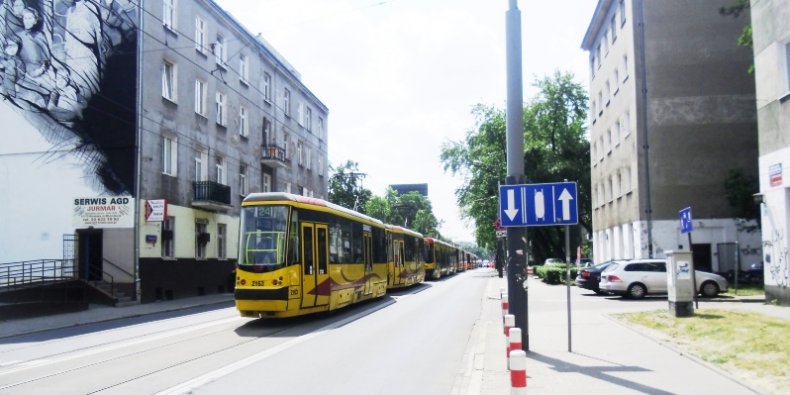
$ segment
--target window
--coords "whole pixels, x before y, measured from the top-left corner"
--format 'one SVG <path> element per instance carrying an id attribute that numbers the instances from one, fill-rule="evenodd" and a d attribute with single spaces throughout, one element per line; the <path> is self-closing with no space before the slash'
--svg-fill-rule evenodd
<path id="1" fill-rule="evenodd" d="M 304 119 L 303 123 L 306 130 L 311 131 L 312 131 L 312 121 L 311 123 L 312 116 L 312 112 L 310 108 L 309 107 L 305 107 L 304 114 Z"/>
<path id="2" fill-rule="evenodd" d="M 208 181 L 208 151 L 199 151 L 195 157 L 195 181 Z"/>
<path id="3" fill-rule="evenodd" d="M 618 172 L 616 176 L 616 181 L 615 185 L 616 197 L 621 199 L 622 195 L 622 176 L 620 172 Z"/>
<path id="4" fill-rule="evenodd" d="M 612 150 L 612 129 L 608 129 L 607 131 L 606 140 L 606 148 L 607 154 L 611 154 Z"/>
<path id="5" fill-rule="evenodd" d="M 626 166 L 625 171 L 623 185 L 623 192 L 627 194 L 631 192 L 632 191 L 631 178 L 631 168 Z"/>
<path id="6" fill-rule="evenodd" d="M 620 120 L 616 120 L 613 129 L 613 133 L 614 135 L 613 137 L 614 141 L 616 147 L 620 144 Z"/>
<path id="7" fill-rule="evenodd" d="M 607 54 L 609 53 L 609 33 L 607 32 L 605 32 L 602 39 L 603 49 L 604 47 L 604 53 Z"/>
<path id="8" fill-rule="evenodd" d="M 322 117 L 318 117 L 318 135 L 320 140 L 325 140 L 326 138 L 325 133 L 324 120 Z"/>
<path id="9" fill-rule="evenodd" d="M 617 36 L 617 35 L 616 14 L 612 16 L 610 23 L 610 29 L 611 31 L 612 43 L 616 42 Z"/>
<path id="10" fill-rule="evenodd" d="M 590 59 L 590 70 L 591 78 L 595 79 L 594 78 L 596 73 L 595 72 L 595 57 L 593 54 Z"/>
<path id="11" fill-rule="evenodd" d="M 624 82 L 628 79 L 629 75 L 628 62 L 628 56 L 624 54 L 623 59 L 622 65 L 623 75 L 623 82 Z"/>
<path id="12" fill-rule="evenodd" d="M 595 56 L 596 64 L 596 68 L 600 68 L 601 66 L 601 44 L 598 44 L 597 47 Z"/>
<path id="13" fill-rule="evenodd" d="M 175 222 L 176 218 L 173 216 L 167 216 L 162 223 L 161 246 L 161 253 L 162 257 L 174 258 L 175 256 L 174 244 L 175 240 Z"/>
<path id="14" fill-rule="evenodd" d="M 271 192 L 272 190 L 272 179 L 271 175 L 267 173 L 263 173 L 262 176 L 262 191 L 265 192 Z"/>
<path id="15" fill-rule="evenodd" d="M 304 166 L 304 159 L 303 146 L 301 142 L 297 142 L 297 164 L 300 166 Z"/>
<path id="16" fill-rule="evenodd" d="M 227 255 L 226 242 L 227 228 L 226 224 L 217 224 L 217 255 L 218 259 L 226 259 Z"/>
<path id="17" fill-rule="evenodd" d="M 227 126 L 227 120 L 226 97 L 223 93 L 217 92 L 216 95 L 216 123 L 221 126 Z"/>
<path id="18" fill-rule="evenodd" d="M 625 24 L 626 20 L 625 4 L 625 0 L 620 0 L 619 3 L 619 7 L 620 21 L 622 27 Z"/>
<path id="19" fill-rule="evenodd" d="M 240 136 L 244 137 L 248 137 L 249 133 L 248 110 L 243 106 L 239 106 L 239 132 Z"/>
<path id="20" fill-rule="evenodd" d="M 216 41 L 213 49 L 217 65 L 222 66 L 220 67 L 226 68 L 227 64 L 227 44 L 225 38 L 221 35 L 217 35 Z"/>
<path id="21" fill-rule="evenodd" d="M 247 195 L 248 193 L 247 178 L 246 174 L 247 170 L 247 166 L 243 164 L 241 164 L 239 170 L 239 193 L 242 197 Z"/>
<path id="22" fill-rule="evenodd" d="M 238 71 L 240 80 L 244 85 L 248 85 L 249 74 L 248 67 L 248 60 L 247 56 L 242 54 L 243 55 L 239 55 L 239 69 Z"/>
<path id="23" fill-rule="evenodd" d="M 785 57 L 785 68 L 787 81 L 786 88 L 786 92 L 784 93 L 790 92 L 790 42 L 788 42 L 784 44 Z"/>
<path id="24" fill-rule="evenodd" d="M 210 239 L 210 235 L 207 231 L 207 221 L 199 219 L 195 222 L 195 259 L 207 259 L 206 252 L 207 248 L 206 247 Z"/>
<path id="25" fill-rule="evenodd" d="M 224 158 L 220 157 L 217 157 L 215 167 L 215 177 L 216 175 L 215 181 L 220 184 L 227 185 L 227 177 Z"/>
<path id="26" fill-rule="evenodd" d="M 598 94 L 598 99 L 599 115 L 602 115 L 603 111 L 603 96 L 602 92 L 599 91 Z"/>
<path id="27" fill-rule="evenodd" d="M 194 102 L 195 100 L 194 107 L 195 113 L 196 113 L 206 118 L 206 109 L 207 87 L 206 82 L 199 79 L 195 80 Z"/>
<path id="28" fill-rule="evenodd" d="M 176 5 L 176 0 L 163 0 L 163 13 L 162 20 L 165 27 L 171 30 L 175 30 Z"/>
<path id="29" fill-rule="evenodd" d="M 324 174 L 324 169 L 323 171 L 324 166 L 324 164 L 323 166 L 324 160 L 323 155 L 319 154 L 318 162 L 317 164 L 318 168 L 318 172 L 319 176 L 323 176 Z"/>
<path id="30" fill-rule="evenodd" d="M 208 38 L 207 33 L 207 25 L 206 21 L 199 17 L 196 17 L 195 26 L 195 47 L 198 52 L 205 54 L 206 52 Z"/>
<path id="31" fill-rule="evenodd" d="M 611 174 L 608 180 L 608 191 L 609 193 L 608 198 L 608 202 L 611 203 L 614 199 L 614 193 L 613 176 L 612 178 Z"/>
<path id="32" fill-rule="evenodd" d="M 166 60 L 164 60 L 162 70 L 162 96 L 166 99 L 172 102 L 176 102 L 176 90 L 177 74 L 176 64 Z"/>
<path id="33" fill-rule="evenodd" d="M 284 115 L 290 118 L 291 112 L 290 108 L 291 104 L 291 102 L 290 104 L 291 98 L 290 92 L 287 88 L 285 89 L 284 90 L 284 103 L 283 107 Z"/>
<path id="34" fill-rule="evenodd" d="M 615 95 L 616 96 L 619 91 L 619 87 L 620 81 L 619 76 L 619 72 L 617 68 L 613 71 L 613 76 L 612 81 L 614 85 L 614 91 L 613 95 Z"/>
<path id="35" fill-rule="evenodd" d="M 177 137 L 164 136 L 163 139 L 163 173 L 167 175 L 173 176 L 177 175 Z"/>
<path id="36" fill-rule="evenodd" d="M 304 152 L 305 158 L 304 160 L 306 169 L 311 170 L 312 168 L 312 153 L 310 147 L 304 147 Z"/>
<path id="37" fill-rule="evenodd" d="M 263 86 L 262 88 L 264 101 L 267 103 L 271 103 L 271 93 L 272 85 L 271 87 L 272 82 L 270 73 L 264 72 L 262 82 Z"/>
<path id="38" fill-rule="evenodd" d="M 623 114 L 623 118 L 621 122 L 620 121 L 621 135 L 624 137 L 629 135 L 631 131 L 630 124 L 630 115 L 628 111 L 627 111 Z"/>
<path id="39" fill-rule="evenodd" d="M 607 81 L 605 85 L 605 92 L 606 106 L 608 107 L 610 104 L 611 92 L 611 88 L 610 81 Z"/>

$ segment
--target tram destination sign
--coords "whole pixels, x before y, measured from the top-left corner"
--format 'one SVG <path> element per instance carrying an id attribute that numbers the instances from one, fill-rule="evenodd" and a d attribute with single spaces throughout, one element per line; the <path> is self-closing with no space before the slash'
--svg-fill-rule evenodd
<path id="1" fill-rule="evenodd" d="M 505 227 L 530 226 L 550 226 L 578 224 L 577 185 L 574 181 L 557 183 L 500 185 L 499 213 L 501 220 L 501 225 Z"/>

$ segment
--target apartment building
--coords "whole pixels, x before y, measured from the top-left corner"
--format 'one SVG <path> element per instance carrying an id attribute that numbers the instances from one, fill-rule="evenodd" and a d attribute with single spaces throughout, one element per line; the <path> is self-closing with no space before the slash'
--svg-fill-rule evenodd
<path id="1" fill-rule="evenodd" d="M 726 0 L 599 0 L 581 46 L 590 53 L 590 124 L 594 259 L 599 262 L 611 259 L 660 257 L 670 250 L 691 249 L 697 269 L 719 272 L 732 271 L 740 258 L 742 268 L 759 261 L 759 234 L 744 231 L 740 221 L 733 217 L 725 193 L 724 182 L 732 170 L 756 178 L 757 142 L 754 81 L 747 71 L 753 59 L 749 49 L 737 46 L 737 38 L 749 17 L 737 18 L 720 15 L 719 8 L 731 4 Z M 691 206 L 694 228 L 691 237 L 680 232 L 679 211 Z"/>
<path id="2" fill-rule="evenodd" d="M 327 196 L 327 107 L 301 82 L 299 72 L 259 35 L 253 35 L 212 0 L 112 1 L 17 0 L 0 5 L 0 36 L 5 52 L 1 113 L 8 126 L 3 137 L 17 141 L 0 149 L 0 161 L 5 185 L 15 192 L 0 195 L 0 205 L 11 208 L 3 215 L 17 230 L 0 230 L 0 262 L 62 257 L 76 260 L 80 279 L 110 283 L 143 301 L 231 291 L 237 250 L 238 206 L 246 194 L 262 191 L 282 191 L 323 198 Z"/>
<path id="3" fill-rule="evenodd" d="M 790 2 L 775 0 L 752 0 L 751 5 L 758 124 L 759 132 L 759 168 L 761 219 L 762 230 L 764 283 L 767 301 L 775 300 L 784 305 L 790 305 L 790 179 L 784 176 L 784 170 L 790 169 L 790 17 Z"/>

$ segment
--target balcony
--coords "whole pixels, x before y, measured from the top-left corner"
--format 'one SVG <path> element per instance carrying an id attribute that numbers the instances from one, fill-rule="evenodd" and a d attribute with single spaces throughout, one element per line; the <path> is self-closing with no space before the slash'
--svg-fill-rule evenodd
<path id="1" fill-rule="evenodd" d="M 197 181 L 193 183 L 193 195 L 192 206 L 214 211 L 228 211 L 231 207 L 231 187 L 212 181 Z"/>
<path id="2" fill-rule="evenodd" d="M 274 145 L 263 145 L 261 150 L 262 154 L 261 158 L 261 162 L 265 165 L 272 167 L 287 167 L 286 153 L 284 148 Z"/>

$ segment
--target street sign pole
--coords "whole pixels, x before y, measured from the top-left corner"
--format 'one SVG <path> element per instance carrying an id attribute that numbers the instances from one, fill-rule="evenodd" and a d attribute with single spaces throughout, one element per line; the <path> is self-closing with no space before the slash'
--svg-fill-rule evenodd
<path id="1" fill-rule="evenodd" d="M 521 17 L 517 4 L 517 0 L 509 0 L 509 8 L 506 14 L 506 48 L 507 94 L 506 128 L 507 162 L 507 184 L 521 184 L 524 180 L 524 158 L 522 74 Z M 510 313 L 515 316 L 515 326 L 522 329 L 522 345 L 525 351 L 529 351 L 528 308 L 527 292 L 526 288 L 528 255 L 527 246 L 527 233 L 524 227 L 510 227 L 507 231 L 507 265 L 509 308 Z"/>

